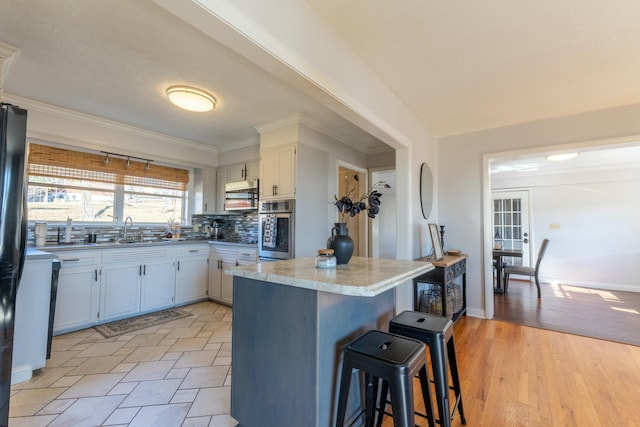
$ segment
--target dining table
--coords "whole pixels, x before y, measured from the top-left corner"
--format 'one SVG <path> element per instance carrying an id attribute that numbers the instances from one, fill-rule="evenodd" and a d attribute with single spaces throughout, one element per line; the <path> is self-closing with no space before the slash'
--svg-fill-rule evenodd
<path id="1" fill-rule="evenodd" d="M 500 294 L 504 294 L 504 283 L 503 262 L 503 258 L 509 257 L 523 258 L 523 251 L 519 249 L 510 249 L 502 248 L 500 249 L 493 249 L 492 254 L 496 270 L 496 284 L 494 287 L 494 293 Z"/>

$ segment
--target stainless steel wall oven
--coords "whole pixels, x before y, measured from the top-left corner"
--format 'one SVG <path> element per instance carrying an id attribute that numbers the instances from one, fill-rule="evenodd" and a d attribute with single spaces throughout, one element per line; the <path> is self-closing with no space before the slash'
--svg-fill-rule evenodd
<path id="1" fill-rule="evenodd" d="M 258 245 L 258 256 L 265 259 L 288 259 L 294 257 L 294 199 L 286 200 L 262 201 L 259 204 Z"/>

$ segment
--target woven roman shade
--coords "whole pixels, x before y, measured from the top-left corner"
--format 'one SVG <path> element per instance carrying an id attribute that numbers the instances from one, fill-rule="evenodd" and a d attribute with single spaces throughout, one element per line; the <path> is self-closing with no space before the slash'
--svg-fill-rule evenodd
<path id="1" fill-rule="evenodd" d="M 103 155 L 88 153 L 46 146 L 32 143 L 29 147 L 29 152 L 27 170 L 28 175 L 33 176 L 73 179 L 115 184 L 142 186 L 175 190 L 185 191 L 189 178 L 188 170 L 152 164 L 150 169 L 146 169 L 146 163 L 132 160 L 129 168 L 125 164 L 125 159 L 112 157 L 109 163 L 105 164 Z"/>

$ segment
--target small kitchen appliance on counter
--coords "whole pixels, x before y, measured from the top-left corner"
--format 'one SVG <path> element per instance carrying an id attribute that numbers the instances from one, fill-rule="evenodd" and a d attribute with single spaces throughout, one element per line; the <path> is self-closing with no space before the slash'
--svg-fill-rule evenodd
<path id="1" fill-rule="evenodd" d="M 210 237 L 215 240 L 217 240 L 223 238 L 223 234 L 222 232 L 223 228 L 221 224 L 215 221 L 212 224 L 210 233 L 211 235 Z"/>

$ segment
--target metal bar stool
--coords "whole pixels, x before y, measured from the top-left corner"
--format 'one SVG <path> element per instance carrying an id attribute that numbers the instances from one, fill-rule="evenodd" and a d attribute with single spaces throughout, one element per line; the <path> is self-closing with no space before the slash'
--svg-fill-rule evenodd
<path id="1" fill-rule="evenodd" d="M 430 352 L 439 418 L 438 423 L 443 427 L 450 427 L 452 418 L 458 410 L 462 424 L 466 424 L 462 402 L 460 383 L 457 365 L 455 348 L 453 336 L 453 322 L 449 318 L 431 315 L 422 312 L 406 311 L 391 319 L 388 330 L 392 333 L 419 340 L 427 344 Z M 448 373 L 449 369 L 451 371 L 452 383 L 455 396 L 455 403 L 452 411 L 449 402 L 449 388 Z"/>
<path id="2" fill-rule="evenodd" d="M 348 397 L 353 369 L 357 369 L 365 374 L 365 427 L 373 427 L 375 415 L 378 383 L 380 379 L 388 383 L 393 409 L 394 425 L 398 427 L 414 427 L 413 377 L 421 370 L 421 383 L 425 405 L 431 410 L 431 399 L 426 366 L 426 351 L 423 342 L 375 330 L 371 330 L 360 336 L 345 347 L 341 379 L 336 423 L 336 427 L 344 427 Z"/>

